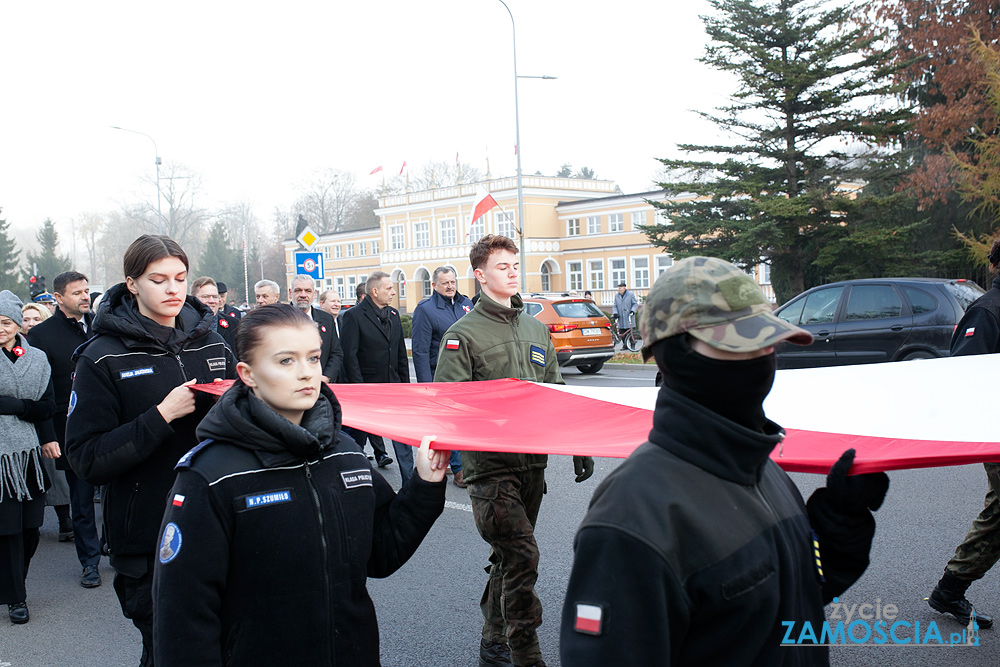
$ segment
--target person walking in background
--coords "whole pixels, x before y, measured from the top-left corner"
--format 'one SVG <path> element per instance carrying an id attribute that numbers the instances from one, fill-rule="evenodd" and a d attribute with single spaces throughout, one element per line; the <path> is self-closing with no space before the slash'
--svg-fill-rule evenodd
<path id="1" fill-rule="evenodd" d="M 432 278 L 433 291 L 430 297 L 420 302 L 414 312 L 412 322 L 411 350 L 413 362 L 418 382 L 432 382 L 437 364 L 441 339 L 446 330 L 463 316 L 471 311 L 473 307 L 472 301 L 457 292 L 457 276 L 452 269 L 443 266 L 435 269 Z M 461 488 L 465 488 L 460 451 L 454 451 L 450 461 L 454 483 Z"/>
<path id="2" fill-rule="evenodd" d="M 102 584 L 99 568 L 101 552 L 94 503 L 95 488 L 78 477 L 70 467 L 65 456 L 66 425 L 73 379 L 76 366 L 73 356 L 76 349 L 90 338 L 93 332 L 93 316 L 90 306 L 89 283 L 85 275 L 74 270 L 60 273 L 53 281 L 54 296 L 57 302 L 57 310 L 50 319 L 34 328 L 28 336 L 29 343 L 45 353 L 51 368 L 56 410 L 52 419 L 58 447 L 52 452 L 57 475 L 63 475 L 68 482 L 72 517 L 71 530 L 82 572 L 80 582 L 83 587 L 94 588 Z"/>
<path id="3" fill-rule="evenodd" d="M 196 443 L 195 428 L 214 402 L 213 397 L 193 391 L 190 385 L 235 377 L 235 361 L 222 338 L 211 330 L 215 318 L 211 310 L 187 292 L 188 257 L 180 246 L 167 236 L 142 235 L 124 252 L 124 282 L 109 289 L 103 296 L 94 325 L 94 336 L 78 350 L 76 372 L 69 403 L 65 452 L 76 475 L 92 484 L 106 485 L 103 500 L 104 525 L 111 565 L 115 570 L 114 588 L 124 614 L 142 634 L 142 666 L 153 665 L 153 630 L 152 583 L 159 525 L 175 475 L 174 465 Z"/>
<path id="4" fill-rule="evenodd" d="M 534 589 L 538 574 L 539 551 L 534 532 L 545 486 L 547 455 L 462 451 L 463 467 L 477 530 L 490 547 L 488 579 L 480 604 L 484 619 L 479 654 L 479 667 L 526 666 L 545 667 L 536 632 L 542 621 L 541 601 Z M 547 327 L 526 313 L 518 289 L 519 264 L 515 242 L 502 235 L 486 235 L 470 250 L 470 262 L 481 288 L 480 298 L 472 312 L 460 319 L 445 332 L 434 378 L 435 382 L 458 382 L 513 378 L 530 381 L 564 384 Z M 577 483 L 593 475 L 594 465 L 591 457 L 573 457 Z"/>
<path id="5" fill-rule="evenodd" d="M 389 275 L 381 271 L 376 271 L 369 275 L 365 285 L 366 298 L 345 313 L 341 323 L 341 338 L 344 355 L 344 367 L 347 381 L 353 383 L 410 383 L 409 366 L 399 313 L 390 305 L 396 294 Z M 403 485 L 409 479 L 413 466 L 413 455 L 411 446 L 392 440 Z M 355 430 L 355 438 L 362 450 L 367 433 Z"/>
<path id="6" fill-rule="evenodd" d="M 280 303 L 258 308 L 243 319 L 238 338 L 238 380 L 209 412 L 196 431 L 202 442 L 182 459 L 162 524 L 154 584 L 156 664 L 160 667 L 204 665 L 343 665 L 373 667 L 380 665 L 378 624 L 366 586 L 367 577 L 388 577 L 409 559 L 443 509 L 448 451 L 420 450 L 415 475 L 396 494 L 347 437 L 339 434 L 341 408 L 334 394 L 322 380 L 321 341 L 314 323 L 299 309 Z"/>
<path id="7" fill-rule="evenodd" d="M 3 435 L 0 439 L 0 494 L 0 604 L 7 604 L 10 622 L 22 625 L 30 620 L 27 606 L 26 579 L 29 565 L 39 543 L 39 529 L 43 522 L 47 481 L 41 461 L 43 447 L 50 448 L 55 445 L 55 434 L 51 422 L 54 406 L 50 369 L 44 353 L 30 346 L 20 333 L 22 321 L 22 301 L 10 291 L 4 289 L 0 294 L 0 429 Z"/>
<path id="8" fill-rule="evenodd" d="M 625 281 L 618 284 L 618 291 L 614 298 L 613 314 L 617 319 L 617 325 L 619 332 L 624 332 L 635 326 L 634 315 L 638 309 L 638 302 L 634 294 L 628 290 Z"/>
<path id="9" fill-rule="evenodd" d="M 978 610 L 966 599 L 965 594 L 972 583 L 982 578 L 1000 559 L 1000 467 L 1000 463 L 988 462 L 983 464 L 986 472 L 989 489 L 986 495 L 983 509 L 947 564 L 943 575 L 928 598 L 929 605 L 938 612 L 951 614 L 963 625 L 968 625 L 973 613 L 980 628 L 990 628 L 993 624 L 993 617 Z M 963 317 L 955 329 L 951 343 L 951 356 L 961 356 L 1000 353 L 1000 240 L 995 240 L 987 257 L 994 276 L 990 289 L 967 308 Z"/>

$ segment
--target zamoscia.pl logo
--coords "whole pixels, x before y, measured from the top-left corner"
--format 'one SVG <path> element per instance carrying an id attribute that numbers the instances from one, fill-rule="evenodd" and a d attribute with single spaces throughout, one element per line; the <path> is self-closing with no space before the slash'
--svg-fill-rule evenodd
<path id="1" fill-rule="evenodd" d="M 943 646 L 979 646 L 979 628 L 974 612 L 967 627 L 959 633 L 942 634 L 935 621 L 924 622 L 899 619 L 898 607 L 894 604 L 882 604 L 881 598 L 876 599 L 875 603 L 847 604 L 834 597 L 829 617 L 817 628 L 811 621 L 782 621 L 784 632 L 781 646 Z"/>

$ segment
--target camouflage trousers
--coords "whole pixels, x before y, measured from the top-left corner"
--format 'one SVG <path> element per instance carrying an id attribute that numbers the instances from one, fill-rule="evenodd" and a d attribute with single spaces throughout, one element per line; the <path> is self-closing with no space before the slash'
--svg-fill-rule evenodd
<path id="1" fill-rule="evenodd" d="M 536 629 L 541 623 L 541 603 L 534 589 L 540 554 L 533 534 L 544 489 L 544 469 L 533 469 L 523 472 L 498 475 L 479 479 L 468 486 L 476 526 L 484 540 L 491 545 L 490 564 L 485 569 L 489 576 L 481 601 L 481 609 L 484 616 L 483 639 L 495 643 L 510 643 L 512 663 L 517 666 L 534 664 L 542 659 Z"/>
<path id="2" fill-rule="evenodd" d="M 956 550 L 954 555 L 946 566 L 947 571 L 956 577 L 967 581 L 981 579 L 1000 559 L 1000 494 L 1000 463 L 984 463 L 989 483 L 989 489 L 985 498 L 984 508 L 974 521 L 970 530 Z"/>

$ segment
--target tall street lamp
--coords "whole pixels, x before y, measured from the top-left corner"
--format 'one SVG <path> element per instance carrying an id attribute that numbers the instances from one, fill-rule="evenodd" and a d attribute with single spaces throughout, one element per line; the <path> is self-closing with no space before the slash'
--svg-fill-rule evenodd
<path id="1" fill-rule="evenodd" d="M 162 234 L 162 216 L 161 209 L 160 170 L 161 158 L 159 157 L 157 144 L 151 136 L 145 133 L 117 126 L 110 126 L 114 129 L 128 132 L 140 135 L 146 137 L 152 142 L 154 146 L 156 173 L 157 203 L 158 205 L 157 211 L 158 215 L 158 234 Z"/>
<path id="2" fill-rule="evenodd" d="M 524 218 L 521 155 L 522 149 L 519 134 L 518 78 L 554 79 L 557 77 L 547 76 L 518 76 L 517 71 L 516 46 L 516 28 L 513 15 L 509 7 L 504 0 L 499 0 L 508 12 L 512 22 L 512 35 L 514 70 L 515 108 L 515 134 L 517 165 L 517 187 L 518 219 L 520 238 L 520 260 L 521 292 L 526 294 L 526 278 L 527 274 L 526 251 L 526 239 L 524 231 Z"/>

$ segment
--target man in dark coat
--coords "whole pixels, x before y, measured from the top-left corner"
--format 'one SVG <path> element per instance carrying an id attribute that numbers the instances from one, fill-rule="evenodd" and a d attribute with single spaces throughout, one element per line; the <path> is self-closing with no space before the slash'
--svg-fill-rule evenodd
<path id="1" fill-rule="evenodd" d="M 322 342 L 321 357 L 321 367 L 323 368 L 324 382 L 336 382 L 340 376 L 343 363 L 343 354 L 333 318 L 327 313 L 312 306 L 316 291 L 313 278 L 307 275 L 297 275 L 292 282 L 291 290 L 293 305 L 300 309 L 315 322 L 319 330 Z"/>
<path id="2" fill-rule="evenodd" d="M 54 296 L 58 307 L 50 318 L 32 328 L 27 337 L 29 344 L 43 351 L 47 357 L 52 370 L 51 375 L 56 407 L 52 420 L 61 454 L 65 451 L 67 415 L 75 366 L 72 356 L 75 350 L 91 336 L 94 317 L 90 309 L 89 283 L 85 275 L 74 270 L 60 273 L 53 281 Z M 94 506 L 94 486 L 79 478 L 68 465 L 66 458 L 60 455 L 56 460 L 57 469 L 64 470 L 69 484 L 74 538 L 77 555 L 82 568 L 81 585 L 88 588 L 100 586 L 102 582 L 98 569 L 101 553 Z"/>
<path id="3" fill-rule="evenodd" d="M 225 313 L 221 307 L 223 303 L 217 283 L 210 277 L 204 276 L 196 279 L 191 286 L 191 294 L 213 311 L 216 318 L 214 329 L 223 339 L 235 358 L 236 340 L 236 334 L 238 327 L 238 320 L 231 317 Z"/>
<path id="4" fill-rule="evenodd" d="M 226 284 L 220 281 L 216 281 L 219 293 L 219 297 L 220 311 L 232 319 L 237 321 L 242 317 L 243 313 L 233 305 L 229 304 L 227 300 L 227 294 L 228 290 Z"/>
<path id="5" fill-rule="evenodd" d="M 409 366 L 399 313 L 389 305 L 395 296 L 395 290 L 390 276 L 383 271 L 374 271 L 368 278 L 366 284 L 366 298 L 343 315 L 341 325 L 341 338 L 344 354 L 344 365 L 347 381 L 353 383 L 410 383 Z M 392 441 L 403 484 L 409 479 L 413 466 L 413 450 L 405 444 Z"/>

